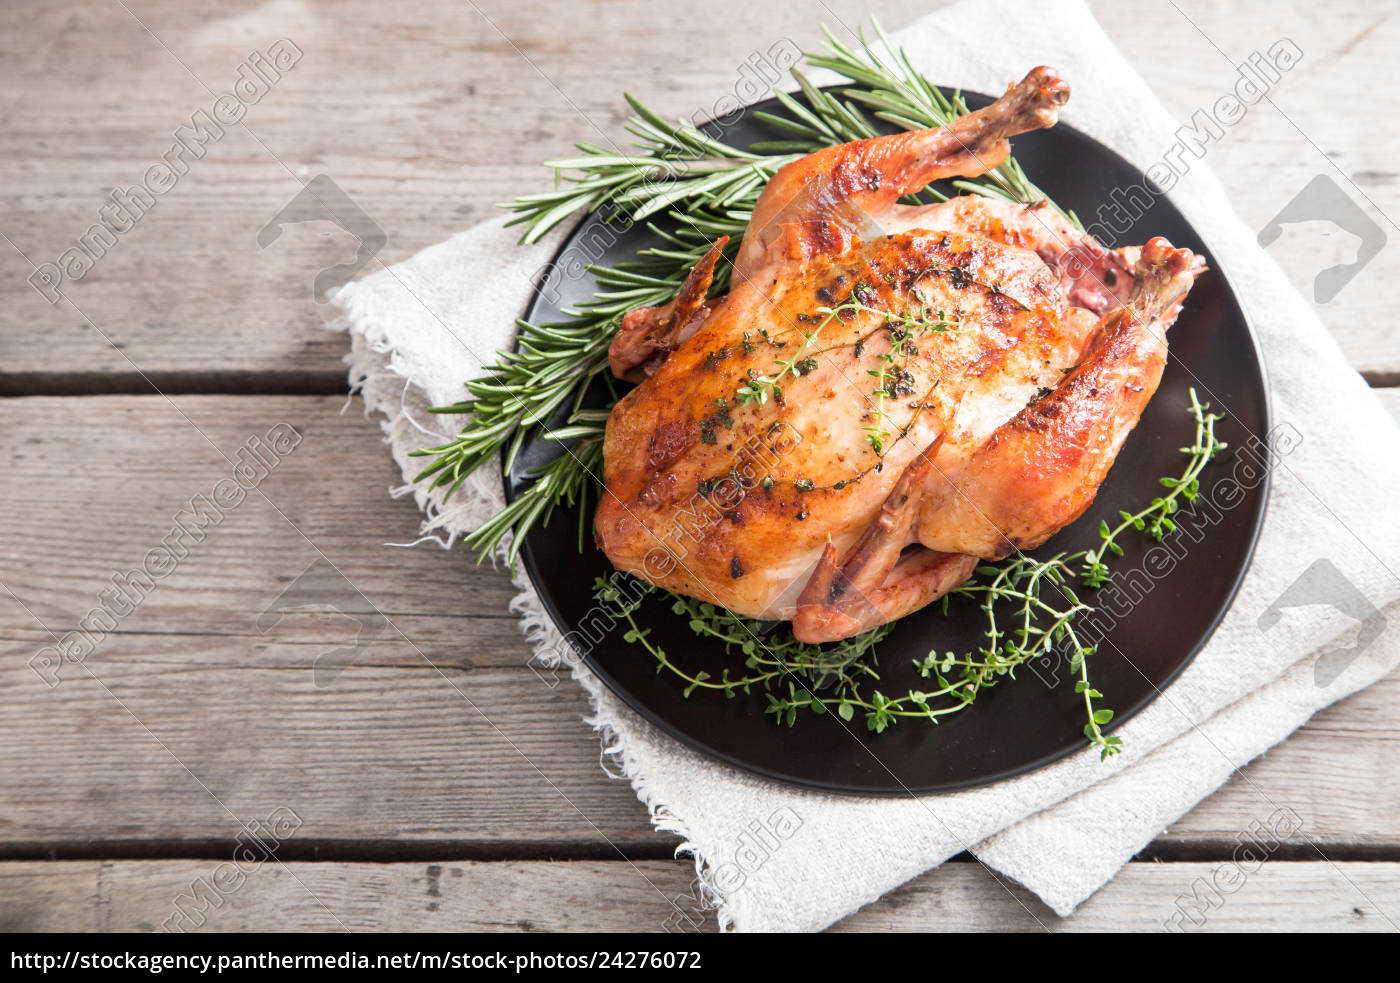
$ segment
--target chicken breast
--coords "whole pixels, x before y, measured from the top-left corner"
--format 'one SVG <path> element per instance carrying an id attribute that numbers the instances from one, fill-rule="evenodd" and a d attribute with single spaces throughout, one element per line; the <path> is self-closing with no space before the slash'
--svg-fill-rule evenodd
<path id="1" fill-rule="evenodd" d="M 1050 210 L 966 197 L 919 209 L 897 200 L 940 176 L 980 174 L 1007 157 L 1007 136 L 1052 123 L 1069 87 L 1044 67 L 1035 69 L 995 104 L 943 128 L 862 141 L 822 151 L 780 170 L 759 199 L 724 298 L 704 299 L 722 242 L 699 264 L 674 302 L 629 313 L 610 353 L 618 376 L 645 379 L 616 405 L 608 420 L 604 448 L 606 490 L 595 517 L 595 539 L 617 567 L 658 585 L 758 618 L 792 620 L 799 639 L 838 640 L 916 610 L 968 578 L 979 559 L 1037 545 L 1083 512 L 1158 383 L 1166 357 L 1165 333 L 1202 264 L 1158 238 L 1142 249 L 1106 250 Z"/>

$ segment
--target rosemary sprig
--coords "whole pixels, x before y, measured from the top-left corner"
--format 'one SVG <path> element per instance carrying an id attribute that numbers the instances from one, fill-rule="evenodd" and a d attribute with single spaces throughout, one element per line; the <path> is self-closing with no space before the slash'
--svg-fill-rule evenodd
<path id="1" fill-rule="evenodd" d="M 596 211 L 623 224 L 642 221 L 663 243 L 616 267 L 589 266 L 598 288 L 594 300 L 564 312 L 570 320 L 549 325 L 520 322 L 517 351 L 500 352 L 480 377 L 467 383 L 464 400 L 437 410 L 470 418 L 457 438 L 416 453 L 434 459 L 417 477 L 450 497 L 467 478 L 498 456 L 508 474 L 526 440 L 554 434 L 558 414 L 573 427 L 585 393 L 607 370 L 607 348 L 626 310 L 664 304 L 676 294 L 685 276 L 719 235 L 730 235 L 730 244 L 716 270 L 713 291 L 721 294 L 759 193 L 774 172 L 813 149 L 876 134 L 882 125 L 911 129 L 944 124 L 969 111 L 959 92 L 948 96 L 919 75 L 903 52 L 892 47 L 876 23 L 874 43 L 862 32 L 858 46 L 843 45 L 827 30 L 827 51 L 805 55 L 808 65 L 832 70 L 846 80 L 836 93 L 816 88 L 799 70 L 792 70 L 797 94 L 775 93 L 787 115 L 758 113 L 790 139 L 738 148 L 686 121 L 668 122 L 630 95 L 625 96 L 633 112 L 626 122 L 635 153 L 580 142 L 577 156 L 547 162 L 555 173 L 555 188 L 504 204 L 523 228 L 522 242 L 533 242 L 580 211 Z M 591 491 L 598 478 L 592 434 L 542 470 L 506 510 L 465 540 L 483 559 L 505 546 L 507 560 L 513 564 L 529 530 Z M 956 183 L 960 189 L 1028 204 L 1046 198 L 1011 158 L 985 176 Z"/>
<path id="2" fill-rule="evenodd" d="M 812 151 L 828 145 L 874 136 L 877 131 L 864 110 L 871 110 L 875 118 L 908 131 L 946 125 L 970 111 L 960 91 L 947 95 L 917 72 L 904 50 L 894 48 L 873 16 L 872 25 L 879 47 L 860 29 L 856 47 L 841 42 L 826 24 L 822 27 L 829 51 L 805 56 L 810 67 L 830 70 L 856 84 L 839 90 L 845 101 L 812 85 L 798 69 L 791 70 L 807 106 L 788 94 L 774 93 L 791 118 L 758 111 L 755 116 L 793 135 L 797 139 L 757 145 L 753 149 Z M 1026 205 L 1049 198 L 1028 177 L 1013 156 L 983 176 L 951 182 L 956 189 Z M 930 187 L 922 196 L 944 201 L 947 196 Z M 1082 231 L 1077 217 L 1050 204 Z"/>
<path id="3" fill-rule="evenodd" d="M 558 223 L 581 211 L 591 211 L 607 206 L 627 212 L 635 222 L 677 206 L 700 205 L 721 216 L 725 209 L 750 206 L 769 179 L 781 167 L 803 155 L 798 152 L 776 155 L 737 148 L 699 130 L 694 124 L 681 119 L 672 123 L 657 115 L 628 92 L 623 95 L 634 112 L 623 125 L 636 139 L 633 143 L 639 154 L 624 154 L 589 143 L 575 144 L 581 156 L 545 161 L 555 173 L 555 187 L 552 191 L 522 196 L 500 206 L 517 214 L 508 224 L 524 224 L 523 243 L 535 242 Z"/>

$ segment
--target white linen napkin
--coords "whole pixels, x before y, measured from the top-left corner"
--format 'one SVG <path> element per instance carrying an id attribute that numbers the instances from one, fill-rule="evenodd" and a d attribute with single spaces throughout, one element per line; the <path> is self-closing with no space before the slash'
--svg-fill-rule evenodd
<path id="1" fill-rule="evenodd" d="M 1400 486 L 1400 432 L 1311 311 L 1236 217 L 1205 161 L 1196 161 L 1170 195 L 1206 241 L 1211 266 L 1227 275 L 1255 321 L 1269 370 L 1276 423 L 1293 428 L 1292 447 L 1275 470 L 1268 516 L 1250 571 L 1230 612 L 1204 650 L 1174 685 L 1118 731 L 1127 750 L 1104 764 L 1090 749 L 1016 779 L 961 793 L 902 799 L 869 799 L 813 793 L 761 780 L 689 751 L 638 718 L 582 667 L 573 676 L 589 694 L 607 751 L 650 811 L 655 826 L 679 834 L 723 926 L 746 930 L 817 930 L 965 849 L 1024 884 L 1066 916 L 1164 828 L 1320 708 L 1374 681 L 1400 662 L 1396 632 L 1370 636 L 1400 609 L 1385 610 L 1400 594 L 1400 530 L 1394 520 L 1394 489 Z M 516 231 L 491 220 L 344 288 L 334 298 L 352 335 L 351 378 L 382 425 L 407 482 L 422 465 L 407 452 L 440 442 L 464 421 L 427 415 L 425 407 L 460 400 L 463 383 L 511 342 L 513 327 L 564 233 L 530 247 L 516 246 Z M 1078 0 L 1052 0 L 1034 5 L 964 0 L 892 36 L 927 77 L 996 93 L 1035 64 L 1053 64 L 1072 85 L 1074 95 L 1062 118 L 1147 169 L 1173 144 L 1178 127 Z M 427 534 L 449 542 L 503 506 L 498 470 L 485 467 L 448 503 L 413 486 Z M 565 649 L 523 572 L 513 606 L 541 660 Z M 1307 803 L 1272 802 L 1261 792 L 1260 818 L 1267 826 L 1285 813 L 1308 825 Z M 754 823 L 785 828 L 761 851 L 752 848 Z M 1163 898 L 1164 922 L 1175 899 Z"/>

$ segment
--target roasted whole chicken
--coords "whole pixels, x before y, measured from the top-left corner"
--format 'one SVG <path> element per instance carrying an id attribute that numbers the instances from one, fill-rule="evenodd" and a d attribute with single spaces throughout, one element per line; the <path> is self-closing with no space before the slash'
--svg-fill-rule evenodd
<path id="1" fill-rule="evenodd" d="M 1085 511 L 1161 379 L 1167 356 L 1166 334 L 1203 263 L 1158 237 L 1143 246 L 1107 250 L 1045 203 L 1028 207 L 970 195 L 919 208 L 898 202 L 936 179 L 983 174 L 1006 159 L 1012 135 L 1053 125 L 1070 89 L 1050 68 L 1038 67 L 993 104 L 941 128 L 863 140 L 819 151 L 776 172 L 758 200 L 723 297 L 707 298 L 723 240 L 695 267 L 672 303 L 627 314 L 609 353 L 615 375 L 641 382 L 610 412 L 604 444 L 606 488 L 595 517 L 596 541 L 618 569 L 753 618 L 791 620 L 797 638 L 815 643 L 842 639 L 917 610 L 968 579 L 978 561 L 1036 547 Z"/>

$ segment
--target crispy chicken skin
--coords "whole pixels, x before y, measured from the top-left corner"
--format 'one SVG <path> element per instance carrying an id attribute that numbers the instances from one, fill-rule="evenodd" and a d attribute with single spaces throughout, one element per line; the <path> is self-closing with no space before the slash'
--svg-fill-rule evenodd
<path id="1" fill-rule="evenodd" d="M 968 579 L 979 557 L 995 558 L 1037 545 L 1083 513 L 1159 382 L 1166 359 L 1166 332 L 1202 263 L 1158 237 L 1140 249 L 1106 250 L 1046 206 L 1028 207 L 967 196 L 919 209 L 897 200 L 938 177 L 980 175 L 1006 158 L 1008 136 L 1053 124 L 1070 91 L 1051 69 L 1040 66 L 991 106 L 944 128 L 861 141 L 821 151 L 779 170 L 760 197 L 723 297 L 705 299 L 722 242 L 695 268 L 675 302 L 629 313 L 610 352 L 614 374 L 642 382 L 611 411 L 604 440 L 604 492 L 595 519 L 595 537 L 615 566 L 661 586 L 758 618 L 792 620 L 798 639 L 819 642 L 845 638 L 918 609 Z"/>

